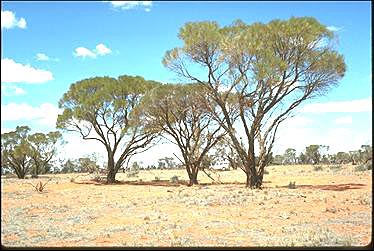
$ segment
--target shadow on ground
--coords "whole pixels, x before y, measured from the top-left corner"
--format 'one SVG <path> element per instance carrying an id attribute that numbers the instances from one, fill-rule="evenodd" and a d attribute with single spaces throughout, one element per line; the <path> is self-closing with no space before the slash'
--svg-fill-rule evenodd
<path id="1" fill-rule="evenodd" d="M 365 184 L 357 183 L 348 183 L 346 184 L 340 184 L 322 185 L 296 185 L 296 190 L 297 188 L 314 189 L 326 190 L 335 191 L 344 191 L 352 189 L 361 189 L 365 187 Z M 288 186 L 280 186 L 283 188 L 288 188 Z"/>
<path id="2" fill-rule="evenodd" d="M 172 182 L 169 180 L 163 180 L 141 181 L 116 181 L 116 183 L 108 184 L 105 180 L 103 181 L 87 180 L 84 180 L 80 181 L 75 181 L 71 183 L 79 184 L 83 184 L 104 185 L 144 185 L 157 186 L 174 187 L 185 186 L 189 186 L 189 182 L 186 180 L 181 180 L 176 182 Z M 198 186 L 202 186 L 223 185 L 238 185 L 245 186 L 245 182 L 216 182 L 206 183 L 202 182 L 197 185 Z M 265 181 L 262 183 L 271 183 L 271 181 Z"/>

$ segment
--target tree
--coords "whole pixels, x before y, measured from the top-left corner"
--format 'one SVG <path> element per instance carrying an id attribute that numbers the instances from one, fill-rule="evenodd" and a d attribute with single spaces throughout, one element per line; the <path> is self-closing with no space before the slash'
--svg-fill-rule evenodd
<path id="1" fill-rule="evenodd" d="M 30 142 L 29 144 L 28 139 L 28 134 L 31 129 L 27 126 L 17 126 L 15 130 L 7 133 L 1 134 L 1 149 L 2 161 L 1 165 L 5 167 L 9 167 L 14 170 L 18 178 L 24 179 L 26 174 L 29 172 L 32 167 L 32 159 L 30 154 L 31 150 Z"/>
<path id="2" fill-rule="evenodd" d="M 224 134 L 221 129 L 221 126 L 212 119 L 210 111 L 211 101 L 207 97 L 205 88 L 195 84 L 167 84 L 155 88 L 148 97 L 144 99 L 143 110 L 145 117 L 144 123 L 150 128 L 162 132 L 166 139 L 177 145 L 181 153 L 182 157 L 181 161 L 184 165 L 188 174 L 190 181 L 190 185 L 198 184 L 197 176 L 204 158 L 208 152 L 220 139 Z"/>
<path id="3" fill-rule="evenodd" d="M 33 134 L 28 137 L 31 149 L 30 150 L 30 154 L 33 161 L 33 174 L 36 176 L 41 173 L 43 174 L 49 172 L 51 167 L 50 163 L 53 157 L 55 157 L 57 153 L 57 145 L 62 136 L 60 132 L 56 131 L 57 132 L 49 132 L 48 134 L 38 133 Z"/>
<path id="4" fill-rule="evenodd" d="M 64 173 L 69 173 L 78 172 L 79 168 L 78 164 L 76 163 L 77 161 L 72 160 L 68 159 L 63 165 L 61 172 Z"/>
<path id="5" fill-rule="evenodd" d="M 282 165 L 284 162 L 284 156 L 279 154 L 277 155 L 275 155 L 273 159 L 272 157 L 272 162 L 270 163 L 277 165 Z"/>
<path id="6" fill-rule="evenodd" d="M 284 156 L 283 154 L 284 160 L 284 164 L 295 164 L 296 162 L 296 150 L 292 148 L 287 148 L 285 151 Z"/>
<path id="7" fill-rule="evenodd" d="M 309 163 L 315 164 L 319 164 L 321 158 L 321 154 L 319 150 L 320 150 L 320 145 L 311 145 L 307 147 L 306 146 L 305 154 L 307 162 L 307 163 L 311 164 Z"/>
<path id="8" fill-rule="evenodd" d="M 324 94 L 344 76 L 345 66 L 343 56 L 333 49 L 331 42 L 334 38 L 334 34 L 314 18 L 303 17 L 286 20 L 274 20 L 267 24 L 257 23 L 248 25 L 239 20 L 229 26 L 221 28 L 216 22 L 193 22 L 187 23 L 181 28 L 178 36 L 183 42 L 183 47 L 167 51 L 163 60 L 163 64 L 178 75 L 191 81 L 199 83 L 207 89 L 210 96 L 216 103 L 219 109 L 212 112 L 215 118 L 223 127 L 228 134 L 243 164 L 243 169 L 247 178 L 246 187 L 260 188 L 263 180 L 264 168 L 270 161 L 269 157 L 274 143 L 277 130 L 280 124 L 291 115 L 293 110 L 306 100 Z M 236 108 L 232 114 L 229 99 L 236 99 Z M 255 153 L 256 143 L 258 147 L 258 157 Z M 200 67 L 197 73 L 195 65 Z"/>
<path id="9" fill-rule="evenodd" d="M 86 140 L 95 140 L 101 143 L 105 148 L 107 155 L 107 183 L 114 183 L 116 174 L 125 161 L 138 152 L 146 150 L 149 145 L 157 135 L 154 131 L 145 129 L 139 121 L 142 115 L 137 108 L 142 98 L 153 88 L 159 84 L 153 81 L 146 81 L 143 77 L 121 76 L 117 79 L 108 77 L 97 77 L 85 79 L 72 84 L 59 102 L 59 108 L 63 108 L 63 114 L 58 116 L 57 123 L 57 127 L 65 130 L 78 132 Z"/>
<path id="10" fill-rule="evenodd" d="M 97 172 L 99 169 L 99 165 L 96 163 L 97 162 L 89 157 L 83 157 L 78 159 L 78 168 L 79 172 L 87 173 L 85 172 L 92 173 Z"/>
<path id="11" fill-rule="evenodd" d="M 351 157 L 350 157 L 349 153 L 343 152 L 338 152 L 336 155 L 336 162 L 340 164 L 346 164 L 350 162 L 351 161 Z"/>
<path id="12" fill-rule="evenodd" d="M 163 157 L 165 158 L 160 158 L 158 161 L 158 168 L 167 168 L 171 169 L 176 167 L 176 164 L 173 157 Z"/>
<path id="13" fill-rule="evenodd" d="M 368 163 L 371 159 L 372 161 L 372 146 L 368 145 L 363 145 L 361 146 L 360 155 L 360 162 L 364 164 Z"/>

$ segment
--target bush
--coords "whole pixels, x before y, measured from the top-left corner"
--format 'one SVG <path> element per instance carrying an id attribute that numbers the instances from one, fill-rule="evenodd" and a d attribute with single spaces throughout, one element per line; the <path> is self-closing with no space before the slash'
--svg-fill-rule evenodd
<path id="1" fill-rule="evenodd" d="M 96 182 L 101 182 L 102 180 L 101 176 L 99 175 L 95 175 L 95 176 L 92 180 Z"/>
<path id="2" fill-rule="evenodd" d="M 157 176 L 155 176 L 154 180 L 156 181 L 160 181 L 160 178 Z"/>
<path id="3" fill-rule="evenodd" d="M 291 182 L 288 184 L 288 188 L 291 189 L 295 189 L 296 187 L 295 181 L 293 182 Z"/>
<path id="4" fill-rule="evenodd" d="M 179 179 L 178 176 L 174 175 L 175 176 L 171 177 L 170 181 L 172 182 L 170 183 L 178 183 Z"/>
<path id="5" fill-rule="evenodd" d="M 314 166 L 314 171 L 322 171 L 323 169 L 321 165 L 318 165 Z"/>
<path id="6" fill-rule="evenodd" d="M 372 163 L 368 163 L 366 164 L 362 164 L 360 165 L 355 167 L 355 171 L 363 171 L 372 170 Z"/>
<path id="7" fill-rule="evenodd" d="M 336 165 L 332 165 L 328 166 L 330 169 L 336 171 L 341 169 L 342 165 L 338 165 L 340 164 Z"/>

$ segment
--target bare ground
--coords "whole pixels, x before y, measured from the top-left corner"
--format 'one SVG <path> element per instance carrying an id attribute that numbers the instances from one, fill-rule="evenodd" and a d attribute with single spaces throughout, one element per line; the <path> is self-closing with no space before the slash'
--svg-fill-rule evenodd
<path id="1" fill-rule="evenodd" d="M 93 175 L 79 175 L 75 174 L 47 175 L 40 178 L 24 180 L 1 178 L 1 241 L 3 246 L 30 247 L 126 246 L 169 247 L 237 247 L 278 246 L 367 246 L 371 241 L 372 223 L 372 171 L 354 171 L 354 166 L 344 166 L 340 168 L 331 168 L 325 165 L 322 171 L 315 171 L 312 166 L 273 166 L 268 168 L 269 174 L 265 176 L 264 189 L 260 190 L 245 189 L 244 185 L 245 175 L 241 170 L 216 172 L 211 174 L 220 184 L 212 182 L 203 172 L 199 173 L 200 186 L 186 187 L 187 175 L 184 170 L 163 170 L 141 171 L 138 176 L 129 178 L 123 172 L 117 175 L 120 184 L 108 185 L 92 181 Z M 38 193 L 29 183 L 48 180 L 52 178 L 42 193 Z M 179 184 L 171 183 L 170 178 L 176 174 L 182 180 Z M 291 181 L 296 183 L 296 189 L 291 189 L 287 186 Z"/>

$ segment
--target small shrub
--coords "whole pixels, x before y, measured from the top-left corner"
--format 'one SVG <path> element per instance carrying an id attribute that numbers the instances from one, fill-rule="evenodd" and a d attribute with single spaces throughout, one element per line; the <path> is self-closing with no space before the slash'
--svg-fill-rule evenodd
<path id="1" fill-rule="evenodd" d="M 71 177 L 70 182 L 74 183 L 76 181 L 74 180 L 76 179 L 72 178 Z"/>
<path id="2" fill-rule="evenodd" d="M 138 177 L 138 175 L 139 171 L 137 170 L 131 170 L 127 173 L 127 177 Z"/>
<path id="3" fill-rule="evenodd" d="M 95 175 L 95 176 L 92 180 L 97 182 L 101 182 L 102 180 L 101 176 L 99 175 Z"/>
<path id="4" fill-rule="evenodd" d="M 322 171 L 323 169 L 321 165 L 318 165 L 314 166 L 314 171 Z"/>
<path id="5" fill-rule="evenodd" d="M 342 166 L 343 165 L 336 164 L 338 165 L 330 165 L 328 166 L 330 170 L 334 171 L 338 171 L 341 170 Z"/>
<path id="6" fill-rule="evenodd" d="M 264 174 L 267 175 L 269 174 L 269 171 L 265 170 L 264 169 Z"/>
<path id="7" fill-rule="evenodd" d="M 160 181 L 160 178 L 157 176 L 155 176 L 154 180 L 156 181 Z"/>
<path id="8" fill-rule="evenodd" d="M 51 179 L 50 179 L 43 184 L 42 181 L 40 181 L 35 185 L 31 184 L 33 183 L 27 183 L 33 186 L 37 192 L 41 193 L 41 191 L 42 193 L 45 187 Z"/>
<path id="9" fill-rule="evenodd" d="M 170 183 L 178 183 L 179 179 L 178 176 L 174 175 L 175 176 L 171 177 L 170 181 L 172 182 Z"/>
<path id="10" fill-rule="evenodd" d="M 372 170 L 372 163 L 368 163 L 366 164 L 362 164 L 355 167 L 355 171 L 363 171 Z"/>
<path id="11" fill-rule="evenodd" d="M 295 189 L 296 188 L 296 184 L 295 183 L 297 182 L 293 181 L 295 182 L 291 182 L 288 184 L 288 188 L 291 189 Z"/>

